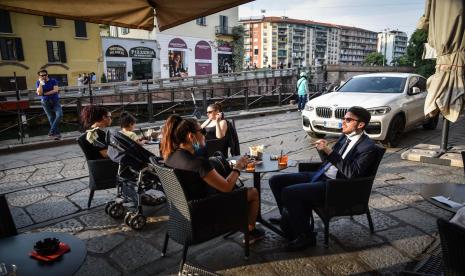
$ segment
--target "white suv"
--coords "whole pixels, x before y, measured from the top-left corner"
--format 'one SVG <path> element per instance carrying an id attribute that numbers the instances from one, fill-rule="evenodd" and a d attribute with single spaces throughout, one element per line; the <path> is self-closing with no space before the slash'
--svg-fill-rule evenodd
<path id="1" fill-rule="evenodd" d="M 351 78 L 334 92 L 323 95 L 308 101 L 302 113 L 303 128 L 312 137 L 322 138 L 327 134 L 341 134 L 342 119 L 349 107 L 358 106 L 366 108 L 372 115 L 371 120 L 366 129 L 366 133 L 373 139 L 382 141 L 389 146 L 397 146 L 404 130 L 420 125 L 427 129 L 436 129 L 438 117 L 430 118 L 425 118 L 423 110 L 426 94 L 426 79 L 419 75 L 403 73 L 377 73 L 356 76 Z"/>

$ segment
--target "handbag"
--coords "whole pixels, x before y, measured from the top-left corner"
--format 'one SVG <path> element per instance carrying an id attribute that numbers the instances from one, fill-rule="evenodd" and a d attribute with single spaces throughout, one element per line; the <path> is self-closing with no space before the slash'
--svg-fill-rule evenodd
<path id="1" fill-rule="evenodd" d="M 221 151 L 215 151 L 211 157 L 209 157 L 209 161 L 212 166 L 219 174 L 225 178 L 227 178 L 232 171 L 232 169 L 228 161 L 224 155 Z M 236 188 L 240 188 L 244 186 L 244 184 L 242 180 L 238 179 L 240 184 L 235 184 Z"/>

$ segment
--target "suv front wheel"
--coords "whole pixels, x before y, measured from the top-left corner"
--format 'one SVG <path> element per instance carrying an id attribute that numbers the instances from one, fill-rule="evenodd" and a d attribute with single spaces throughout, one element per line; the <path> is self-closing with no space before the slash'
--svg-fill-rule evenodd
<path id="1" fill-rule="evenodd" d="M 400 139 L 404 130 L 405 125 L 403 117 L 400 115 L 396 115 L 392 120 L 389 126 L 388 132 L 386 138 L 383 142 L 386 146 L 391 147 L 395 147 L 399 145 L 400 141 Z"/>

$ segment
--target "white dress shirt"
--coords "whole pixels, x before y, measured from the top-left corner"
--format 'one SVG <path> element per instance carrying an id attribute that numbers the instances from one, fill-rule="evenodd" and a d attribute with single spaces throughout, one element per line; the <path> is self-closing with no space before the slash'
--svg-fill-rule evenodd
<path id="1" fill-rule="evenodd" d="M 350 142 L 349 144 L 342 155 L 342 159 L 344 159 L 346 156 L 358 141 L 361 137 L 363 135 L 363 131 L 362 133 L 351 136 L 347 135 L 346 136 L 349 140 L 350 138 Z M 335 179 L 337 174 L 338 170 L 334 165 L 331 165 L 325 173 L 325 176 L 332 179 Z"/>

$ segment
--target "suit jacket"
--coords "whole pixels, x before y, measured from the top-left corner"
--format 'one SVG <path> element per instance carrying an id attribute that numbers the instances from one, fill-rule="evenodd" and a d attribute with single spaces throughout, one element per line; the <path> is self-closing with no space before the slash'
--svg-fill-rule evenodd
<path id="1" fill-rule="evenodd" d="M 344 160 L 338 152 L 347 139 L 345 135 L 341 135 L 336 143 L 333 147 L 332 153 L 328 155 L 320 151 L 319 152 L 320 156 L 324 162 L 323 166 L 328 162 L 332 163 L 338 170 L 336 177 L 336 179 L 347 179 L 372 176 L 375 173 L 374 168 L 377 162 L 379 153 L 379 147 L 364 133 L 357 142 L 347 154 Z"/>

